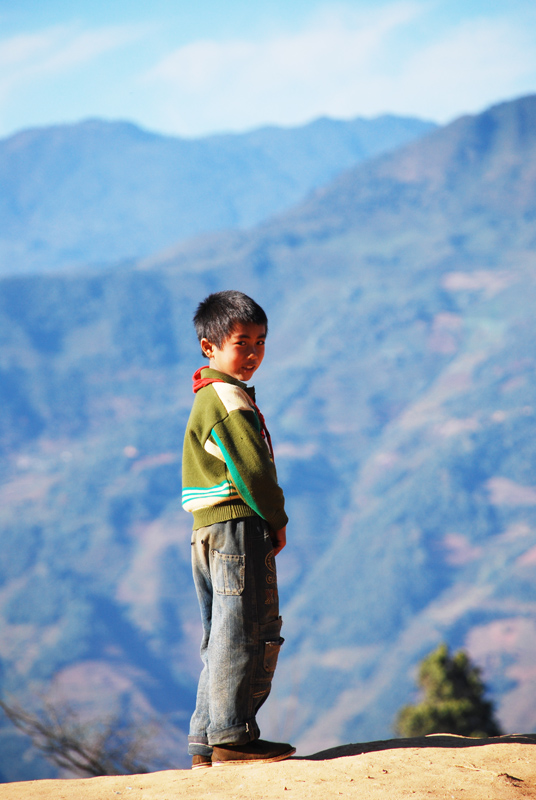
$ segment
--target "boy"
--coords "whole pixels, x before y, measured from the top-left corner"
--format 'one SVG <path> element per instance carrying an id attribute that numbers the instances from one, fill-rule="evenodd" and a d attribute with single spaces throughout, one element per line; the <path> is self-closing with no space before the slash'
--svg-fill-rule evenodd
<path id="1" fill-rule="evenodd" d="M 254 389 L 245 386 L 263 361 L 268 319 L 260 306 L 248 296 L 233 290 L 210 294 L 197 308 L 194 321 L 203 356 L 209 359 L 209 367 L 202 367 L 193 375 L 195 399 L 186 430 L 183 455 L 183 508 L 193 513 L 192 560 L 194 578 L 203 624 L 201 655 L 204 666 L 199 679 L 196 708 L 191 720 L 188 751 L 193 758 L 192 768 L 240 763 L 264 763 L 286 759 L 296 750 L 288 744 L 262 741 L 255 716 L 269 692 L 282 640 L 274 556 L 286 545 L 286 518 L 283 493 L 277 482 L 269 433 L 255 401 Z"/>

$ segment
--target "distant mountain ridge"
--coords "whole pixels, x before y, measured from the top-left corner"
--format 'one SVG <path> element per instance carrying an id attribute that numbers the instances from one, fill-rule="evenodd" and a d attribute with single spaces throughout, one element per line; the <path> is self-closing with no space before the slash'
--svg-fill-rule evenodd
<path id="1" fill-rule="evenodd" d="M 5 278 L 0 281 L 0 445 L 2 449 L 0 499 L 0 687 L 29 702 L 35 688 L 67 697 L 92 714 L 118 705 L 127 720 L 164 713 L 176 739 L 168 749 L 179 766 L 199 668 L 199 622 L 189 563 L 190 520 L 180 509 L 180 441 L 191 403 L 191 374 L 201 363 L 191 321 L 197 303 L 208 291 L 236 287 L 252 294 L 266 308 L 270 322 L 266 357 L 256 379 L 257 395 L 274 439 L 278 474 L 289 501 L 288 546 L 278 561 L 285 641 L 271 698 L 260 719 L 263 736 L 293 741 L 303 753 L 347 742 L 389 738 L 395 711 L 413 698 L 416 663 L 441 640 L 466 649 L 482 670 L 505 733 L 536 727 L 536 399 L 536 248 L 533 189 L 536 98 L 528 96 L 461 119 L 405 147 L 349 170 L 299 205 L 249 230 L 211 234 L 130 265 L 107 270 Z M 46 774 L 42 762 L 22 759 L 25 744 L 6 727 L 1 729 L 0 770 L 10 780 Z"/>
<path id="2" fill-rule="evenodd" d="M 382 217 L 387 209 L 396 214 L 403 203 L 406 214 L 428 213 L 433 203 L 437 214 L 449 215 L 463 226 L 468 210 L 478 220 L 479 210 L 489 213 L 494 208 L 498 219 L 520 216 L 528 222 L 533 218 L 536 201 L 536 115 L 534 95 L 516 101 L 495 106 L 477 116 L 465 116 L 415 142 L 344 172 L 327 187 L 322 187 L 303 204 L 297 205 L 287 217 L 291 224 L 304 225 L 309 215 L 314 220 L 322 215 L 327 223 L 333 214 L 337 225 L 366 225 L 376 216 Z"/>
<path id="3" fill-rule="evenodd" d="M 386 115 L 372 120 L 339 121 L 323 118 L 299 128 L 268 127 L 244 134 L 231 134 L 188 140 L 146 132 L 129 123 L 91 120 L 77 124 L 24 131 L 0 142 L 0 274 L 47 271 L 63 267 L 110 263 L 147 256 L 182 239 L 213 230 L 246 227 L 288 207 L 344 169 L 427 132 L 435 125 L 419 120 Z"/>

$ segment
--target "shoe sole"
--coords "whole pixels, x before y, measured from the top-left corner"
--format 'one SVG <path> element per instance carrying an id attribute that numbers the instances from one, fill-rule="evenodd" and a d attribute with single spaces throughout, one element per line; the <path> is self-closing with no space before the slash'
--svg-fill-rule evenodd
<path id="1" fill-rule="evenodd" d="M 293 748 L 281 754 L 267 758 L 238 759 L 234 760 L 212 761 L 212 766 L 245 765 L 261 764 L 272 763 L 284 760 L 290 757 L 296 752 L 296 748 Z"/>
<path id="2" fill-rule="evenodd" d="M 192 759 L 192 763 L 191 768 L 192 770 L 197 769 L 210 768 L 212 765 L 211 760 L 211 756 L 204 756 L 194 755 Z"/>

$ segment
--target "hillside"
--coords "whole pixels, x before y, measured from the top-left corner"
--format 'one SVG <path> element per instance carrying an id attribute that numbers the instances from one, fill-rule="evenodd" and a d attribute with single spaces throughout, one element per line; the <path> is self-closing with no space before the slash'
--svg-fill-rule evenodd
<path id="1" fill-rule="evenodd" d="M 0 275 L 48 271 L 63 267 L 110 264 L 149 255 L 184 238 L 209 231 L 249 226 L 296 203 L 317 186 L 324 184 L 342 170 L 421 135 L 433 128 L 433 124 L 410 118 L 384 116 L 372 120 L 356 119 L 348 122 L 322 118 L 300 128 L 265 128 L 244 134 L 214 136 L 190 140 L 154 134 L 127 123 L 91 120 L 76 124 L 24 131 L 0 142 Z"/>
<path id="2" fill-rule="evenodd" d="M 478 741 L 448 736 L 435 736 L 421 739 L 396 740 L 345 746 L 301 759 L 293 758 L 278 764 L 218 768 L 192 771 L 171 770 L 145 775 L 55 781 L 51 780 L 4 785 L 0 790 L 2 800 L 64 800 L 100 800 L 107 796 L 127 794 L 133 800 L 158 800 L 163 797 L 229 800 L 259 799 L 278 800 L 287 792 L 300 800 L 323 800 L 327 797 L 341 796 L 358 800 L 387 797 L 391 800 L 443 800 L 447 785 L 451 796 L 469 796 L 473 800 L 513 800 L 522 797 L 533 797 L 536 790 L 533 764 L 534 737 L 520 736 Z"/>
<path id="3" fill-rule="evenodd" d="M 249 231 L 214 235 L 118 270 L 4 279 L 0 284 L 2 502 L 0 513 L 3 544 L 0 579 L 2 690 L 30 704 L 38 690 L 72 701 L 86 716 L 115 710 L 138 725 L 154 716 L 166 722 L 158 742 L 163 760 L 179 767 L 198 670 L 199 623 L 189 566 L 189 520 L 179 506 L 181 436 L 191 401 L 190 375 L 200 362 L 190 320 L 198 300 L 210 290 L 235 286 L 259 298 L 271 319 L 267 355 L 255 384 L 273 436 L 280 479 L 289 498 L 289 546 L 278 558 L 286 636 L 273 692 L 262 721 L 263 736 L 294 741 L 300 754 L 355 741 L 388 738 L 396 710 L 414 696 L 414 665 L 444 637 L 455 649 L 463 645 L 482 668 L 505 733 L 536 729 L 535 659 L 536 655 L 535 320 L 535 241 L 536 97 L 529 96 L 463 119 L 341 176 L 301 206 Z M 26 742 L 3 727 L 0 769 L 8 781 L 51 775 L 37 759 L 22 760 Z"/>

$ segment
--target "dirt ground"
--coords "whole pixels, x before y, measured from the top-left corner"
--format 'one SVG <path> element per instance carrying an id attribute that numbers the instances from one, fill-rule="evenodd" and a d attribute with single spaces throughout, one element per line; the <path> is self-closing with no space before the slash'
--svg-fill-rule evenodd
<path id="1" fill-rule="evenodd" d="M 444 735 L 346 745 L 309 756 L 266 765 L 228 766 L 194 770 L 170 770 L 143 775 L 21 782 L 0 785 L 0 800 L 182 800 L 282 800 L 325 800 L 329 798 L 354 798 L 358 800 L 435 800 L 518 800 L 536 797 L 536 734 L 507 736 L 482 740 Z"/>

